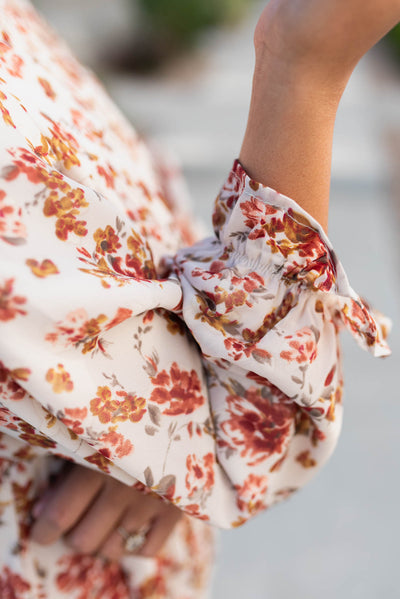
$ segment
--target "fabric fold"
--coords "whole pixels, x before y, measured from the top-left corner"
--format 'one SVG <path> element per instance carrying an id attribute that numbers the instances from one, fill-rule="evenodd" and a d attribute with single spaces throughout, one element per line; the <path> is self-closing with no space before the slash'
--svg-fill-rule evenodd
<path id="1" fill-rule="evenodd" d="M 213 218 L 216 237 L 208 239 L 187 250 L 179 250 L 176 261 L 176 272 L 181 279 L 184 296 L 182 314 L 206 356 L 217 361 L 222 359 L 266 378 L 294 400 L 303 405 L 314 405 L 323 393 L 323 380 L 318 381 L 316 373 L 325 371 L 334 354 L 336 332 L 345 326 L 361 347 L 376 356 L 387 356 L 390 352 L 385 339 L 389 323 L 372 312 L 350 286 L 346 274 L 321 226 L 292 200 L 250 179 L 237 160 L 216 202 Z"/>
<path id="2" fill-rule="evenodd" d="M 342 416 L 342 379 L 338 331 L 346 326 L 361 345 L 376 355 L 388 354 L 383 328 L 349 285 L 345 274 L 320 226 L 292 200 L 251 180 L 237 161 L 218 197 L 213 219 L 216 235 L 180 250 L 191 236 L 174 196 L 178 186 L 164 183 L 170 170 L 158 175 L 150 152 L 110 102 L 97 82 L 72 62 L 59 78 L 60 58 L 44 50 L 41 21 L 34 21 L 25 61 L 19 62 L 12 37 L 25 44 L 17 29 L 6 35 L 2 72 L 0 170 L 0 389 L 2 442 L 21 440 L 22 452 L 46 452 L 98 469 L 128 484 L 145 486 L 191 515 L 222 527 L 235 527 L 305 485 L 332 454 L 339 434 Z M 82 83 L 81 94 L 90 99 L 90 111 L 75 93 L 77 76 Z"/>

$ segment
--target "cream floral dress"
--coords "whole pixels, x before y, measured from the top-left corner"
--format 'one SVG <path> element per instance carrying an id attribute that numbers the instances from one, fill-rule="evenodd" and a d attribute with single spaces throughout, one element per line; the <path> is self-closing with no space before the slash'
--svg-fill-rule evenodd
<path id="1" fill-rule="evenodd" d="M 213 219 L 215 235 L 196 244 L 189 218 L 179 205 L 174 169 L 159 162 L 115 107 L 92 74 L 83 68 L 24 0 L 0 0 L 0 423 L 0 515 L 0 596 L 4 599 L 198 599 L 206 596 L 212 554 L 213 526 L 234 527 L 297 490 L 321 468 L 335 447 L 342 420 L 342 380 L 337 332 L 346 327 L 362 347 L 381 357 L 388 354 L 384 330 L 349 285 L 345 274 L 320 226 L 293 201 L 251 180 L 237 161 L 217 197 Z M 118 566 L 91 556 L 78 555 L 61 542 L 46 549 L 29 540 L 30 508 L 52 475 L 65 460 L 97 468 L 129 485 L 160 495 L 187 513 L 157 560 L 127 556 Z"/>

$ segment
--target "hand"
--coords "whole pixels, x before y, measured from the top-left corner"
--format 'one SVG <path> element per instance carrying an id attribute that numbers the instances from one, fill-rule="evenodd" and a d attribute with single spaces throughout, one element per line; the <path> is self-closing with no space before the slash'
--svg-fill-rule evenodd
<path id="1" fill-rule="evenodd" d="M 336 83 L 343 80 L 345 84 L 353 69 L 364 54 L 400 20 L 400 0 L 270 0 L 262 13 L 255 31 L 255 42 L 256 50 L 261 53 L 265 50 L 280 62 L 286 62 L 291 68 L 305 66 L 310 77 L 314 71 L 320 78 L 320 83 L 332 80 Z"/>
<path id="2" fill-rule="evenodd" d="M 153 494 L 144 494 L 121 483 L 101 473 L 87 469 L 74 464 L 69 470 L 63 472 L 56 483 L 47 490 L 33 509 L 34 522 L 31 533 L 32 539 L 39 544 L 48 545 L 64 537 L 67 544 L 79 552 L 96 554 L 113 561 L 119 561 L 126 552 L 124 547 L 125 541 L 123 537 L 116 529 L 120 526 L 132 535 L 144 526 L 149 528 L 144 545 L 134 553 L 148 557 L 155 557 L 181 517 L 183 513 L 171 504 L 167 504 L 160 498 Z"/>

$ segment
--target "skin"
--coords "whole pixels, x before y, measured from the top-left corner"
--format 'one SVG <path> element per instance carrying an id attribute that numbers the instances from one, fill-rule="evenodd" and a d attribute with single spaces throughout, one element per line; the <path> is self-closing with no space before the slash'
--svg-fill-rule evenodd
<path id="1" fill-rule="evenodd" d="M 338 106 L 347 82 L 355 66 L 366 51 L 400 20 L 400 0 L 270 0 L 259 19 L 254 36 L 256 62 L 248 124 L 239 158 L 242 164 L 252 178 L 291 197 L 327 229 L 333 128 Z M 123 539 L 116 529 L 121 524 L 128 532 L 135 532 L 144 525 L 152 524 L 146 543 L 138 553 L 147 556 L 156 555 L 180 518 L 182 512 L 152 495 L 144 495 L 102 474 L 74 465 L 46 493 L 34 511 L 33 539 L 38 543 L 51 544 L 62 537 L 79 552 L 98 554 L 110 560 L 119 560 L 124 553 Z"/>
<path id="2" fill-rule="evenodd" d="M 400 20 L 400 0 L 271 0 L 263 11 L 256 28 L 254 39 L 256 55 L 256 63 L 248 124 L 240 154 L 240 161 L 252 178 L 294 199 L 327 229 L 333 129 L 340 99 L 353 69 L 366 51 Z"/>
<path id="3" fill-rule="evenodd" d="M 148 558 L 157 555 L 182 515 L 181 511 L 171 504 L 166 503 L 154 494 L 146 495 L 123 484 L 99 472 L 93 471 L 77 465 L 69 466 L 59 477 L 56 483 L 48 489 L 33 509 L 34 522 L 31 533 L 32 540 L 43 545 L 49 545 L 63 537 L 66 543 L 81 553 L 95 554 L 111 561 L 119 561 L 124 554 L 124 539 L 116 529 L 121 526 L 130 533 L 137 531 L 144 526 L 150 526 L 150 530 L 146 536 L 146 543 L 136 553 Z"/>

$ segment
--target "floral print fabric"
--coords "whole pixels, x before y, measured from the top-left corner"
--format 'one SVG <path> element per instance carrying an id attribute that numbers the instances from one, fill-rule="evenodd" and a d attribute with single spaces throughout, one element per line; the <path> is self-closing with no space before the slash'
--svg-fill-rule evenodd
<path id="1" fill-rule="evenodd" d="M 291 200 L 251 180 L 237 161 L 216 201 L 213 218 L 215 235 L 194 244 L 195 235 L 178 197 L 174 167 L 159 162 L 117 110 L 94 77 L 83 68 L 24 0 L 0 0 L 0 110 L 2 115 L 0 154 L 0 399 L 3 514 L 2 586 L 21 598 L 104 597 L 201 598 L 205 592 L 212 532 L 202 521 L 225 527 L 235 527 L 305 484 L 331 455 L 338 437 L 342 414 L 342 384 L 338 332 L 345 326 L 361 345 L 376 355 L 386 355 L 385 320 L 379 322 L 350 287 L 345 274 L 320 226 Z M 76 556 L 60 542 L 50 553 L 29 541 L 29 508 L 53 469 L 66 459 L 98 469 L 124 482 L 161 495 L 187 514 L 158 560 L 128 557 L 121 566 L 104 567 L 92 556 Z"/>

